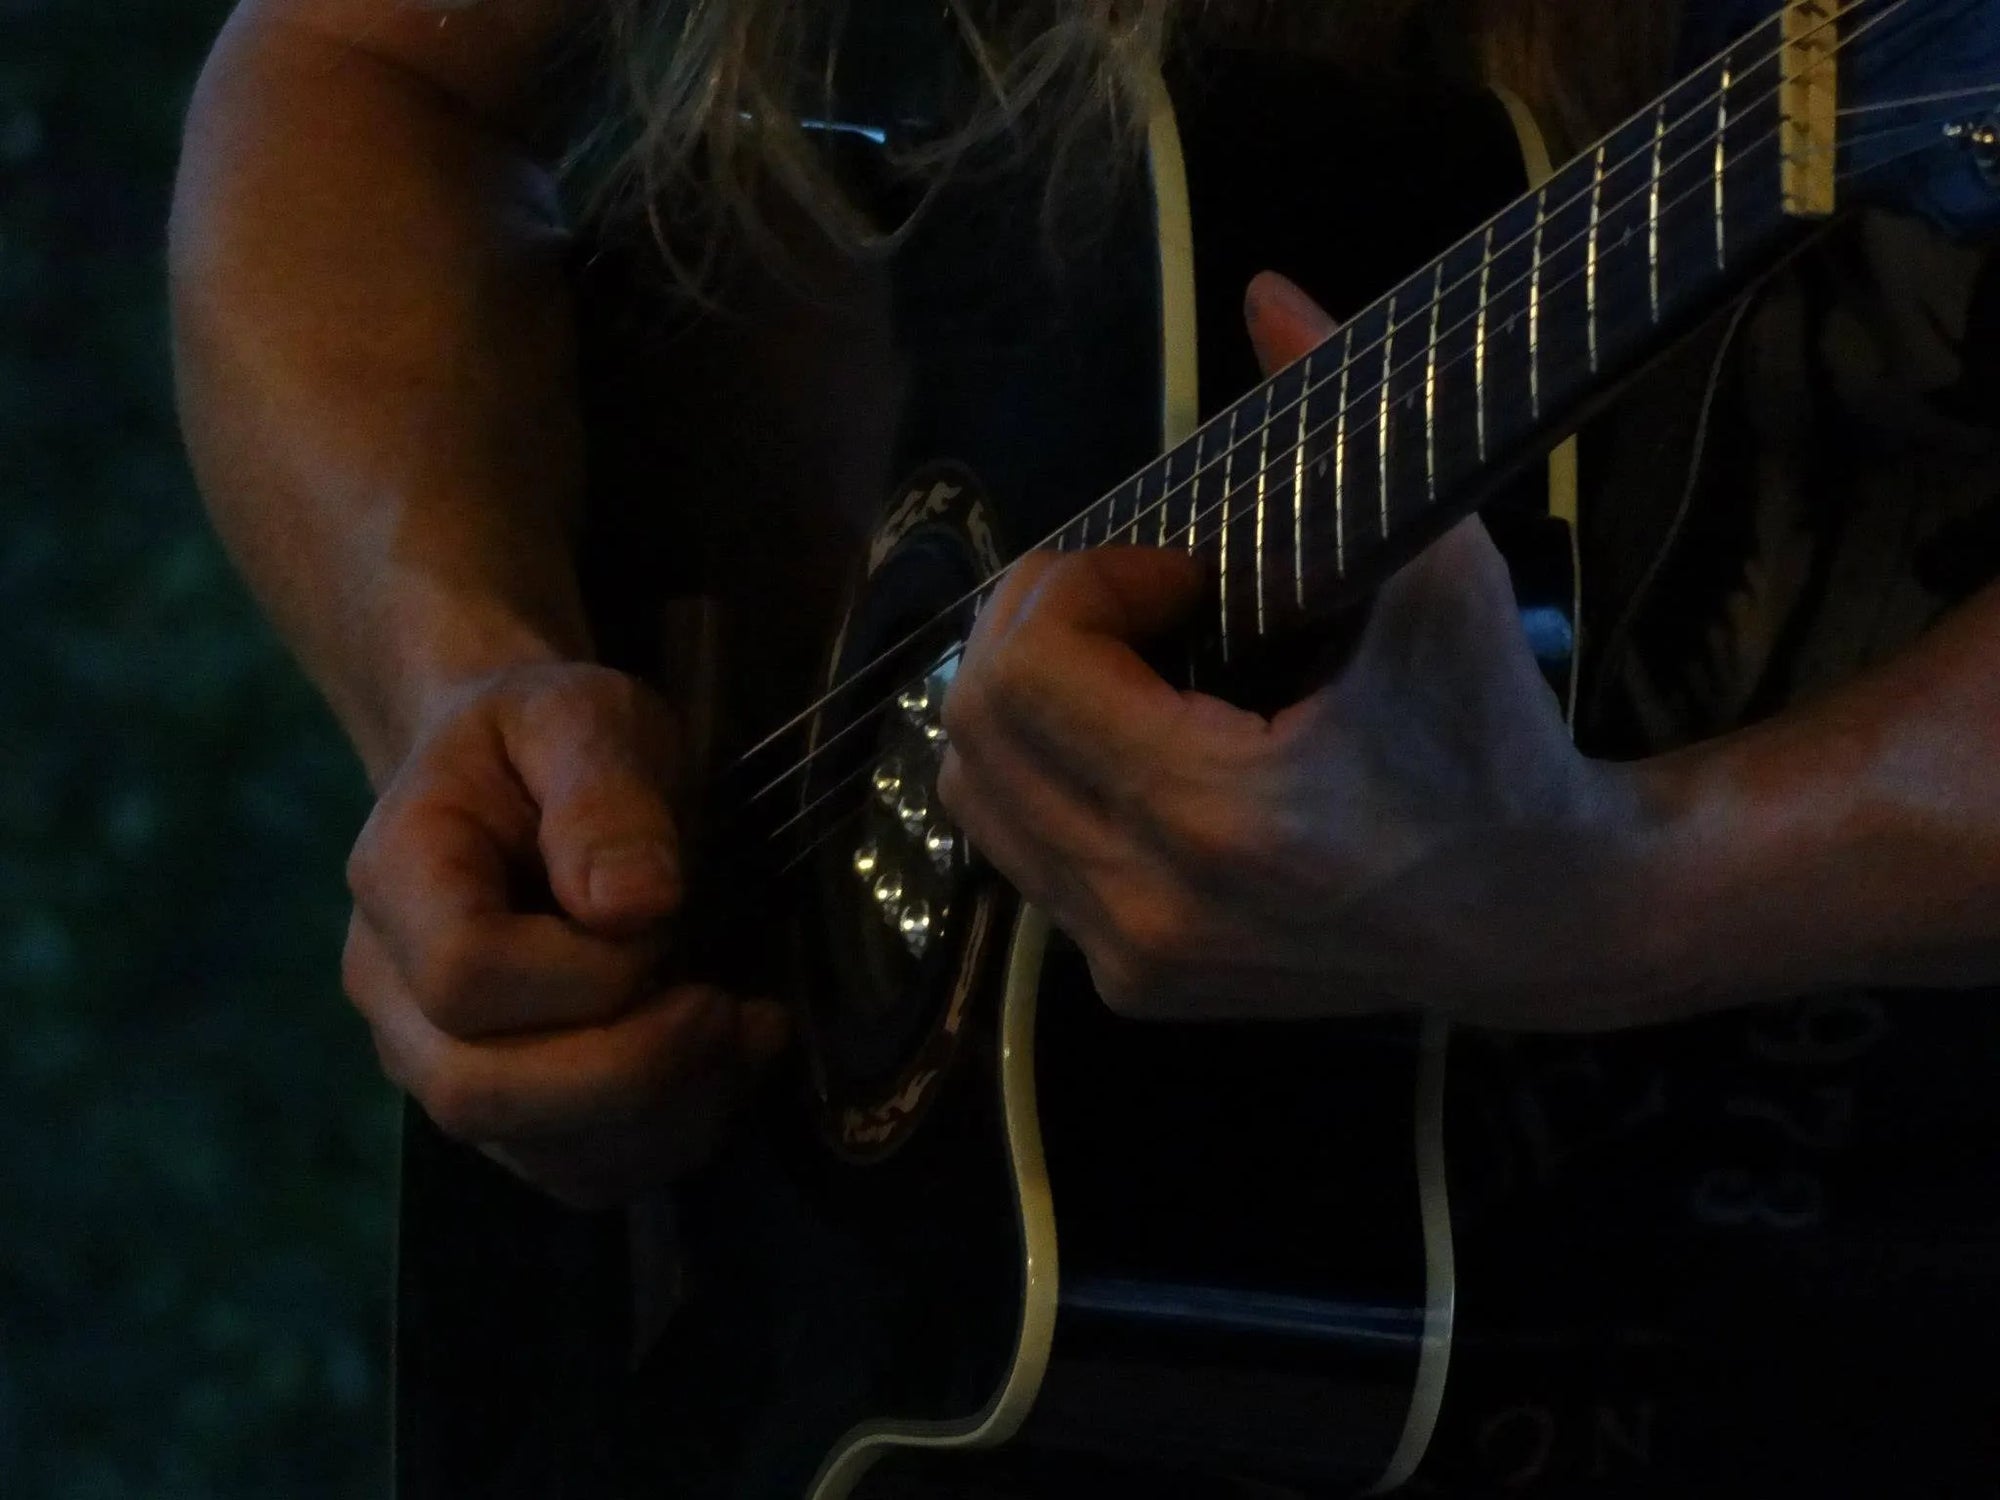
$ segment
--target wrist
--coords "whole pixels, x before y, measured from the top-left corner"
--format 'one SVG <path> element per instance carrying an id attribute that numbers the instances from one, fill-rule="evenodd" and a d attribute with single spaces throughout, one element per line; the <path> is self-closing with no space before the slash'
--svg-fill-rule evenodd
<path id="1" fill-rule="evenodd" d="M 1635 1001 L 1653 1018 L 1666 1019 L 1788 993 L 1811 992 L 1866 977 L 1866 907 L 1851 903 L 1843 873 L 1854 865 L 1850 841 L 1865 834 L 1866 809 L 1856 801 L 1857 777 L 1827 759 L 1837 748 L 1822 739 L 1816 757 L 1754 731 L 1694 746 L 1625 767 L 1640 812 L 1630 839 L 1634 892 L 1630 930 L 1635 964 Z"/>
<path id="2" fill-rule="evenodd" d="M 1498 909 L 1514 914 L 1502 927 L 1541 935 L 1526 951 L 1522 981 L 1494 1018 L 1507 1025 L 1589 1031 L 1645 1024 L 1708 1008 L 1706 971 L 1696 966 L 1702 949 L 1694 928 L 1703 899 L 1700 862 L 1690 855 L 1696 823 L 1686 799 L 1691 791 L 1674 767 L 1655 762 L 1581 761 L 1572 797 L 1560 816 L 1513 840 L 1516 859 L 1495 864 L 1506 871 Z"/>
<path id="3" fill-rule="evenodd" d="M 574 619 L 545 612 L 526 613 L 494 600 L 423 599 L 419 593 L 399 610 L 391 651 L 396 667 L 378 678 L 382 691 L 375 710 L 353 735 L 373 783 L 380 787 L 436 724 L 487 683 L 506 671 L 593 659 L 593 650 L 577 610 Z"/>
<path id="4" fill-rule="evenodd" d="M 1605 766 L 1607 776 L 1620 789 L 1620 815 L 1610 828 L 1606 866 L 1610 873 L 1602 930 L 1608 940 L 1604 963 L 1608 1007 L 1613 1025 L 1644 1024 L 1694 1014 L 1723 1002 L 1711 998 L 1716 985 L 1714 915 L 1726 905 L 1726 872 L 1711 859 L 1709 829 L 1717 810 L 1707 801 L 1709 790 L 1693 767 L 1676 756 Z"/>

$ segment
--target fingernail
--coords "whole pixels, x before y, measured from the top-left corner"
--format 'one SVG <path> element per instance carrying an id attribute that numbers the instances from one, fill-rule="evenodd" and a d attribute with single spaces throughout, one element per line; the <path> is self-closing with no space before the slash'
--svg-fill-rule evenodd
<path id="1" fill-rule="evenodd" d="M 597 849 L 590 858 L 588 884 L 592 904 L 604 908 L 621 908 L 657 902 L 672 897 L 679 882 L 679 870 L 670 848 L 657 841 L 643 841 Z"/>

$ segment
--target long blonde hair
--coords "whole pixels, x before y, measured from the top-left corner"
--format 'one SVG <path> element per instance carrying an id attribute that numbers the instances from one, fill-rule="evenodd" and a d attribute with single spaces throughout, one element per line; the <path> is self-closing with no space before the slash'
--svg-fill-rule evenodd
<path id="1" fill-rule="evenodd" d="M 1136 140 L 1153 77 L 1178 30 L 1311 50 L 1358 66 L 1391 65 L 1418 32 L 1452 38 L 1471 67 L 1529 99 L 1558 145 L 1579 146 L 1664 84 L 1679 7 L 1677 0 L 940 0 L 975 84 L 942 135 L 903 154 L 901 168 L 919 177 L 984 142 L 1018 133 L 1030 115 L 1059 129 L 1094 120 Z M 831 113 L 849 0 L 604 0 L 603 35 L 613 96 L 598 113 L 605 123 L 581 153 L 594 213 L 647 215 L 672 256 L 734 237 L 768 248 L 778 243 L 771 210 L 800 211 L 831 243 L 855 251 L 886 243 L 891 234 L 854 204 L 824 155 L 823 138 L 801 123 Z"/>

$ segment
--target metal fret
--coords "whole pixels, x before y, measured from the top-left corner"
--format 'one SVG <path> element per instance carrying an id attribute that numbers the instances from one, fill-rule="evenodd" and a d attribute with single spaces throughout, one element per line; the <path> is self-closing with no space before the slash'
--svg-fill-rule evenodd
<path id="1" fill-rule="evenodd" d="M 1202 455 L 1205 439 L 1205 431 L 1198 430 L 1193 470 L 1188 481 L 1190 489 L 1188 508 L 1187 549 L 1191 556 L 1197 550 L 1196 525 L 1196 514 L 1199 504 L 1199 480 L 1205 470 Z"/>
<path id="2" fill-rule="evenodd" d="M 1265 586 L 1265 536 L 1270 424 L 1270 404 L 1275 396 L 1275 387 L 1267 384 L 1265 388 L 1266 417 L 1259 423 L 1260 439 L 1257 478 L 1257 493 L 1254 544 L 1257 632 L 1260 638 L 1266 633 Z"/>
<path id="3" fill-rule="evenodd" d="M 1485 230 L 1481 260 L 1475 340 L 1475 370 L 1477 449 L 1479 462 L 1483 465 L 1487 458 L 1486 391 L 1486 368 L 1488 309 L 1494 226 L 1490 221 Z"/>
<path id="4" fill-rule="evenodd" d="M 1606 145 L 1601 142 L 1596 151 L 1593 170 L 1586 263 L 1587 341 L 1589 368 L 1594 376 L 1598 370 L 1598 272 L 1600 215 L 1605 163 Z"/>
<path id="5" fill-rule="evenodd" d="M 1170 449 L 1164 458 L 1160 496 L 1157 507 L 1158 513 L 1158 546 L 1163 548 L 1167 545 L 1169 500 L 1173 492 L 1172 483 L 1173 453 Z"/>
<path id="6" fill-rule="evenodd" d="M 1298 407 L 1298 429 L 1294 447 L 1293 531 L 1295 596 L 1297 606 L 1303 610 L 1305 603 L 1303 576 L 1303 510 L 1307 432 L 1308 398 L 1313 388 L 1312 365 L 1315 352 L 1308 352 L 1304 363 Z"/>
<path id="7" fill-rule="evenodd" d="M 1392 293 L 1388 306 L 1386 331 L 1383 343 L 1383 371 L 1380 383 L 1377 444 L 1378 458 L 1380 536 L 1387 539 L 1389 521 L 1388 512 L 1390 469 L 1389 456 L 1391 413 L 1391 388 L 1393 341 L 1396 329 L 1395 314 L 1395 297 Z"/>
<path id="8" fill-rule="evenodd" d="M 1439 329 L 1442 289 L 1443 262 L 1439 261 L 1435 269 L 1432 297 L 1425 383 L 1426 475 L 1428 499 L 1433 502 L 1437 499 L 1435 427 Z"/>
<path id="9" fill-rule="evenodd" d="M 1660 319 L 1660 222 L 1666 104 L 1663 100 L 1656 112 L 1649 201 L 1649 272 L 1651 317 L 1655 324 Z"/>
<path id="10" fill-rule="evenodd" d="M 1531 414 L 1537 422 L 1541 415 L 1539 383 L 1539 338 L 1543 242 L 1545 225 L 1547 191 L 1545 187 L 1537 193 L 1529 299 L 1529 338 Z"/>
<path id="11" fill-rule="evenodd" d="M 1344 495 L 1345 491 L 1349 385 L 1353 329 L 1351 323 L 1344 334 L 1336 426 L 1335 463 L 1336 573 L 1339 578 L 1345 578 Z"/>
<path id="12" fill-rule="evenodd" d="M 1227 661 L 1229 644 L 1228 569 L 1228 551 L 1233 467 L 1239 410 L 1232 407 L 1227 430 L 1222 483 L 1219 567 L 1220 589 L 1219 605 L 1220 617 L 1221 655 Z"/>
<path id="13" fill-rule="evenodd" d="M 1725 58 L 1718 95 L 1718 115 L 1713 169 L 1714 185 L 1716 263 L 1719 270 L 1725 267 L 1725 210 L 1726 134 L 1728 119 L 1728 95 L 1732 80 L 1730 61 Z"/>

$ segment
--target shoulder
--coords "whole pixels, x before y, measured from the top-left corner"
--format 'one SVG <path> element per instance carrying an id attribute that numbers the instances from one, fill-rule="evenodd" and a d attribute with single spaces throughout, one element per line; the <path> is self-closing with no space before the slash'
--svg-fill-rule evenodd
<path id="1" fill-rule="evenodd" d="M 499 124 L 513 124 L 532 117 L 552 59 L 583 30 L 597 0 L 242 0 L 228 22 L 224 37 L 254 48 L 350 57 L 383 64 L 413 76 L 464 107 Z"/>

